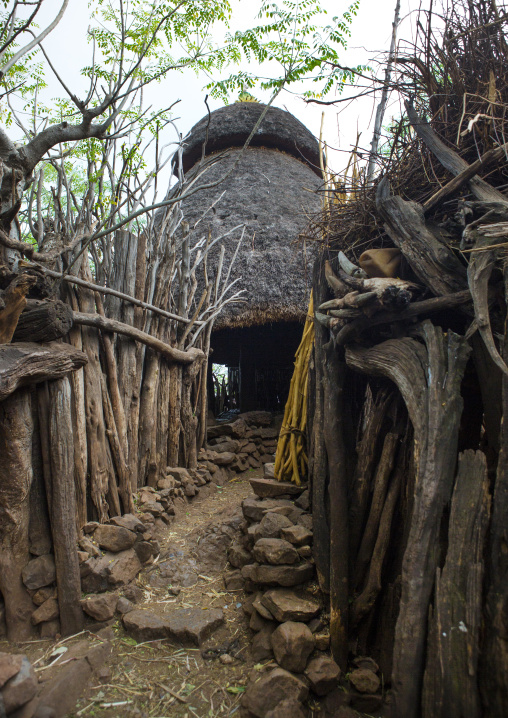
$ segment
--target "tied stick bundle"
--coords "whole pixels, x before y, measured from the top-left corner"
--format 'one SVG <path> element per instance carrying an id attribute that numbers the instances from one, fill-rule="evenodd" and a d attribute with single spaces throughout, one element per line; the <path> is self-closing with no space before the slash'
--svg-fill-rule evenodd
<path id="1" fill-rule="evenodd" d="M 295 367 L 290 386 L 289 396 L 285 408 L 284 418 L 277 446 L 275 462 L 275 476 L 279 481 L 288 480 L 300 485 L 302 478 L 306 476 L 307 466 L 306 441 L 307 407 L 308 370 L 310 356 L 314 340 L 313 305 L 313 298 L 311 293 L 308 313 L 302 339 L 295 355 Z"/>

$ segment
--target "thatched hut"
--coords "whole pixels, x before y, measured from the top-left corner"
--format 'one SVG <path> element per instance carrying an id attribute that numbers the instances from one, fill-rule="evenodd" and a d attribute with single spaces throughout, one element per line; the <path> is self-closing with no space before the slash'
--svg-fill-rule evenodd
<path id="1" fill-rule="evenodd" d="M 184 217 L 192 226 L 209 207 L 214 206 L 201 224 L 201 232 L 209 231 L 211 240 L 244 222 L 246 231 L 232 270 L 235 277 L 241 278 L 238 285 L 246 290 L 241 302 L 230 304 L 218 318 L 212 336 L 212 361 L 239 370 L 239 409 L 246 410 L 257 408 L 280 408 L 284 403 L 289 385 L 294 354 L 301 336 L 301 324 L 305 316 L 310 290 L 310 257 L 302 234 L 308 223 L 309 216 L 320 208 L 318 190 L 321 184 L 319 165 L 319 146 L 313 135 L 291 114 L 279 108 L 270 108 L 248 148 L 230 175 L 218 185 L 200 192 L 183 204 Z M 200 182 L 210 184 L 222 177 L 235 165 L 242 147 L 264 108 L 263 104 L 250 102 L 233 104 L 215 111 L 194 126 L 187 141 L 182 160 L 185 175 L 188 180 L 199 170 L 204 146 L 206 158 L 214 154 L 221 159 L 208 170 Z M 237 247 L 239 232 L 226 239 L 225 267 Z M 219 249 L 218 245 L 209 263 L 216 266 Z"/>

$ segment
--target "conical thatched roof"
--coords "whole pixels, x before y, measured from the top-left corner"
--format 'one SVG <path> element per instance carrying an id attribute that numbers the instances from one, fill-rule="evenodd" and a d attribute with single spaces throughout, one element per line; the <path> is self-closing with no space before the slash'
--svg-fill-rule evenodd
<path id="1" fill-rule="evenodd" d="M 216 322 L 215 327 L 239 327 L 278 321 L 303 320 L 309 297 L 311 257 L 300 236 L 307 226 L 309 217 L 320 209 L 320 197 L 316 191 L 322 184 L 314 169 L 319 160 L 318 143 L 308 130 L 290 114 L 277 108 L 271 108 L 255 137 L 254 146 L 249 147 L 230 176 L 215 187 L 196 194 L 182 205 L 185 219 L 192 226 L 223 192 L 223 197 L 200 224 L 201 234 L 210 231 L 212 239 L 243 223 L 247 226 L 244 239 L 233 268 L 233 278 L 242 277 L 236 288 L 247 289 L 242 303 L 228 306 Z M 238 103 L 212 113 L 208 129 L 207 155 L 232 148 L 206 172 L 200 182 L 207 185 L 223 177 L 237 160 L 244 142 L 264 107 L 255 103 Z M 197 160 L 186 174 L 189 179 L 197 171 L 209 117 L 200 121 L 192 130 L 184 156 L 184 167 Z M 240 230 L 225 239 L 225 268 L 236 249 Z M 217 244 L 212 250 L 209 265 L 214 268 L 220 249 Z"/>
<path id="2" fill-rule="evenodd" d="M 221 108 L 206 116 L 193 127 L 186 141 L 186 147 L 183 154 L 183 168 L 185 173 L 201 158 L 203 145 L 206 139 L 206 155 L 212 154 L 220 150 L 243 146 L 266 105 L 260 103 L 246 102 L 239 102 Z M 305 126 L 291 114 L 279 108 L 270 107 L 255 135 L 251 141 L 250 146 L 277 149 L 308 163 L 320 178 L 319 145 L 315 138 Z"/>

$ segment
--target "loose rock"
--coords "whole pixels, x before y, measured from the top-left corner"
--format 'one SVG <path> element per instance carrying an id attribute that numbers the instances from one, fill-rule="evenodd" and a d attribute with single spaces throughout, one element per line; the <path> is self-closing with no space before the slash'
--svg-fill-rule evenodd
<path id="1" fill-rule="evenodd" d="M 136 641 L 141 642 L 166 638 L 167 636 L 167 629 L 166 625 L 158 616 L 147 610 L 136 609 L 129 612 L 123 616 L 122 621 L 124 626 L 127 631 Z"/>
<path id="2" fill-rule="evenodd" d="M 86 613 L 97 621 L 105 621 L 110 620 L 114 616 L 118 601 L 118 596 L 113 593 L 104 593 L 88 596 L 80 601 L 81 606 Z"/>
<path id="3" fill-rule="evenodd" d="M 23 582 L 28 589 L 35 590 L 48 585 L 54 582 L 56 577 L 54 558 L 52 554 L 48 554 L 38 557 L 30 561 L 22 570 L 22 576 Z"/>
<path id="4" fill-rule="evenodd" d="M 301 703 L 292 698 L 288 698 L 282 701 L 273 709 L 266 714 L 266 718 L 305 718 L 306 714 Z"/>
<path id="5" fill-rule="evenodd" d="M 275 628 L 275 623 L 271 626 L 266 626 L 259 631 L 254 637 L 251 644 L 251 656 L 253 661 L 257 662 L 273 658 L 273 652 L 271 644 L 271 636 Z"/>
<path id="6" fill-rule="evenodd" d="M 330 657 L 322 655 L 311 660 L 305 670 L 305 675 L 309 681 L 311 689 L 318 695 L 322 696 L 327 694 L 336 687 L 341 671 L 339 666 Z"/>
<path id="7" fill-rule="evenodd" d="M 361 693 L 366 693 L 371 694 L 376 693 L 380 686 L 380 679 L 372 670 L 363 668 L 352 671 L 349 675 L 350 683 Z"/>
<path id="8" fill-rule="evenodd" d="M 261 603 L 262 593 L 258 593 L 252 605 L 255 610 L 259 613 L 261 617 L 267 620 L 273 621 L 273 616 L 271 612 Z"/>
<path id="9" fill-rule="evenodd" d="M 266 718 L 266 714 L 275 708 L 290 696 L 298 702 L 302 702 L 308 697 L 308 687 L 298 678 L 287 671 L 278 668 L 263 676 L 256 682 L 249 683 L 241 701 L 242 706 L 250 718 Z"/>
<path id="10" fill-rule="evenodd" d="M 310 530 L 301 525 L 297 524 L 292 526 L 282 528 L 280 534 L 282 538 L 296 546 L 302 546 L 309 543 L 312 539 L 313 534 Z"/>
<path id="11" fill-rule="evenodd" d="M 134 604 L 128 599 L 122 596 L 118 600 L 116 607 L 116 611 L 122 615 L 126 614 L 130 611 L 134 610 Z"/>
<path id="12" fill-rule="evenodd" d="M 245 579 L 249 579 L 255 583 L 270 586 L 282 586 L 287 587 L 301 584 L 311 579 L 314 574 L 314 568 L 312 564 L 308 563 L 301 563 L 303 564 L 292 566 L 278 566 L 251 564 L 247 565 L 242 568 L 242 575 Z"/>
<path id="13" fill-rule="evenodd" d="M 33 601 L 35 605 L 39 606 L 41 605 L 50 598 L 56 598 L 57 596 L 56 587 L 43 587 L 36 592 L 32 597 L 32 601 Z"/>
<path id="14" fill-rule="evenodd" d="M 99 558 L 90 558 L 85 563 L 80 566 L 82 590 L 86 593 L 98 593 L 106 591 L 111 586 L 115 587 L 126 584 L 133 580 L 137 575 L 141 569 L 141 564 L 133 548 L 116 554 L 107 552 Z"/>
<path id="15" fill-rule="evenodd" d="M 298 673 L 302 673 L 306 666 L 309 656 L 314 649 L 315 643 L 314 637 L 309 628 L 304 623 L 288 621 L 282 624 L 274 631 L 271 637 L 271 643 L 277 663 L 284 669 Z"/>
<path id="16" fill-rule="evenodd" d="M 226 590 L 231 591 L 243 590 L 245 585 L 245 580 L 242 576 L 240 570 L 235 570 L 225 575 L 224 582 Z"/>
<path id="17" fill-rule="evenodd" d="M 24 656 L 21 654 L 10 654 L 2 652 L 0 654 L 0 688 L 11 678 L 17 674 L 21 668 Z"/>
<path id="18" fill-rule="evenodd" d="M 32 615 L 31 620 L 32 624 L 36 625 L 42 622 L 55 620 L 59 615 L 59 608 L 57 598 L 48 598 Z"/>
<path id="19" fill-rule="evenodd" d="M 5 714 L 10 714 L 22 706 L 33 698 L 37 690 L 37 681 L 34 670 L 27 657 L 22 655 L 21 666 L 15 675 L 6 682 L 2 688 L 2 695 L 4 706 Z"/>
<path id="20" fill-rule="evenodd" d="M 279 622 L 294 621 L 308 621 L 317 616 L 320 610 L 320 605 L 318 600 L 308 594 L 300 593 L 285 589 L 272 589 L 263 594 L 261 602 Z"/>
<path id="21" fill-rule="evenodd" d="M 260 522 L 255 535 L 256 540 L 263 538 L 279 538 L 281 534 L 281 530 L 292 525 L 291 521 L 287 516 L 270 511 L 264 515 Z"/>
<path id="22" fill-rule="evenodd" d="M 238 542 L 234 542 L 228 549 L 228 559 L 231 565 L 236 568 L 241 569 L 245 565 L 252 561 L 252 557 L 250 553 Z"/>
<path id="23" fill-rule="evenodd" d="M 93 535 L 94 540 L 98 543 L 101 548 L 116 553 L 129 549 L 133 546 L 136 540 L 136 534 L 128 529 L 121 526 L 109 525 L 101 525 L 96 530 Z"/>
<path id="24" fill-rule="evenodd" d="M 299 562 L 299 555 L 295 548 L 288 542 L 282 539 L 272 538 L 262 538 L 257 541 L 253 549 L 254 559 L 260 563 L 268 563 L 273 565 L 288 564 L 293 564 Z"/>
<path id="25" fill-rule="evenodd" d="M 130 513 L 121 516 L 114 517 L 110 520 L 110 524 L 127 529 L 134 532 L 143 532 L 145 529 L 144 524 L 134 515 Z"/>
<path id="26" fill-rule="evenodd" d="M 297 495 L 301 493 L 302 489 L 293 483 L 280 481 L 280 482 L 275 479 L 265 478 L 251 478 L 249 481 L 254 493 L 261 498 L 271 498 L 284 495 Z"/>
<path id="27" fill-rule="evenodd" d="M 217 628 L 224 622 L 223 610 L 217 609 L 204 610 L 199 608 L 191 608 L 189 609 L 178 609 L 172 612 L 165 621 L 169 637 L 185 645 L 194 645 L 198 646 Z"/>

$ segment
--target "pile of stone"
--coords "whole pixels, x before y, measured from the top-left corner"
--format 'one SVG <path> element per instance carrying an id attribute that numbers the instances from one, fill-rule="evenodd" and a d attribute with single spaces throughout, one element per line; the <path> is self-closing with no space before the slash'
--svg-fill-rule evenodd
<path id="1" fill-rule="evenodd" d="M 198 494 L 201 487 L 212 479 L 208 471 L 201 469 L 192 472 L 185 469 L 168 467 L 163 478 L 159 480 L 157 490 L 144 486 L 136 496 L 137 513 L 114 517 L 104 524 L 93 521 L 86 523 L 77 547 L 80 567 L 82 592 L 90 595 L 81 603 L 85 614 L 95 621 L 103 622 L 112 619 L 116 612 L 122 613 L 122 602 L 117 593 L 102 595 L 107 591 L 116 591 L 130 584 L 145 565 L 151 562 L 159 553 L 158 531 L 164 529 L 170 522 L 179 506 L 184 507 L 190 499 Z M 46 553 L 30 560 L 23 570 L 22 578 L 35 606 L 31 619 L 34 626 L 39 626 L 41 638 L 54 638 L 60 631 L 54 554 Z M 0 603 L 0 630 L 4 624 L 3 603 Z"/>
<path id="2" fill-rule="evenodd" d="M 379 668 L 370 657 L 356 658 L 347 676 L 349 684 L 343 680 L 340 686 L 341 670 L 329 655 L 330 639 L 326 616 L 322 612 L 320 594 L 315 579 L 312 552 L 312 518 L 309 512 L 309 493 L 307 488 L 275 480 L 273 476 L 273 464 L 266 464 L 263 479 L 253 478 L 250 482 L 255 495 L 244 500 L 242 510 L 248 525 L 241 538 L 229 550 L 229 561 L 234 569 L 225 578 L 226 588 L 242 588 L 251 594 L 244 604 L 250 627 L 255 633 L 251 645 L 251 656 L 255 662 L 267 661 L 269 666 L 275 660 L 279 667 L 257 677 L 248 684 L 241 702 L 242 718 L 303 718 L 308 714 L 303 703 L 310 697 L 329 702 L 334 718 L 358 715 L 357 711 L 377 711 L 381 704 Z"/>
<path id="3" fill-rule="evenodd" d="M 272 462 L 276 448 L 280 427 L 280 418 L 267 411 L 251 411 L 240 415 L 232 422 L 219 424 L 209 427 L 207 434 L 207 448 L 200 451 L 199 456 L 199 468 L 209 471 L 214 482 L 221 485 L 237 473 L 253 468 L 259 468 L 265 463 Z"/>
<path id="4" fill-rule="evenodd" d="M 178 467 L 167 467 L 164 478 L 158 481 L 157 490 L 150 487 L 143 487 L 137 495 L 137 515 L 128 514 L 110 519 L 106 525 L 90 522 L 84 526 L 85 536 L 79 540 L 81 568 L 81 586 L 85 593 L 97 594 L 112 589 L 116 589 L 129 583 L 135 578 L 143 566 L 152 561 L 160 552 L 160 547 L 157 537 L 158 530 L 163 530 L 171 521 L 178 507 L 184 507 L 188 501 L 199 493 L 200 487 L 205 485 L 212 479 L 208 471 L 201 469 L 191 471 Z"/>
<path id="5" fill-rule="evenodd" d="M 320 618 L 321 606 L 315 581 L 315 571 L 312 555 L 312 518 L 309 512 L 309 492 L 305 487 L 275 480 L 273 476 L 273 464 L 265 464 L 264 478 L 252 478 L 251 483 L 255 496 L 244 499 L 242 507 L 247 526 L 241 538 L 231 546 L 228 556 L 233 569 L 225 578 L 226 589 L 242 588 L 252 594 L 244 603 L 250 627 L 255 633 L 251 646 L 251 654 L 254 661 L 275 660 L 280 667 L 248 685 L 242 700 L 242 711 L 245 718 L 304 718 L 303 701 L 309 696 L 309 688 L 320 697 L 337 687 L 340 674 L 339 666 L 325 653 L 329 646 L 329 634 Z"/>

